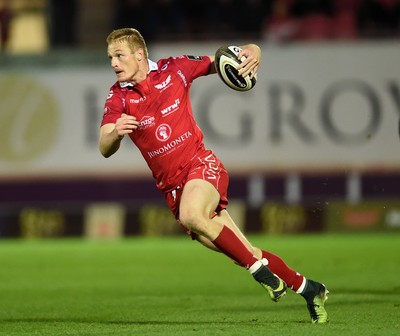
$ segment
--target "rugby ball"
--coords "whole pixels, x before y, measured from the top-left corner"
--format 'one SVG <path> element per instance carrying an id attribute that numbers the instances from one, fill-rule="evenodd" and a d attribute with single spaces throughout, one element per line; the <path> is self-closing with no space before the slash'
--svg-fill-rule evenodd
<path id="1" fill-rule="evenodd" d="M 236 70 L 236 66 L 240 64 L 245 59 L 244 55 L 241 60 L 238 59 L 238 55 L 241 49 L 240 47 L 236 46 L 222 46 L 216 51 L 215 56 L 215 66 L 218 74 L 222 81 L 229 87 L 235 90 L 240 91 L 248 91 L 254 87 L 257 81 L 257 75 L 250 79 L 250 75 L 243 77 L 238 74 L 238 70 Z"/>

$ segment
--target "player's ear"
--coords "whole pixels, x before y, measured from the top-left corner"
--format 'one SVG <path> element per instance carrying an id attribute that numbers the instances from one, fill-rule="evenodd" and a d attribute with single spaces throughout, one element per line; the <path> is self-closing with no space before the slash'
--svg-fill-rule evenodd
<path id="1" fill-rule="evenodd" d="M 144 52 L 142 48 L 138 48 L 135 53 L 135 54 L 137 61 L 140 61 L 144 59 Z"/>

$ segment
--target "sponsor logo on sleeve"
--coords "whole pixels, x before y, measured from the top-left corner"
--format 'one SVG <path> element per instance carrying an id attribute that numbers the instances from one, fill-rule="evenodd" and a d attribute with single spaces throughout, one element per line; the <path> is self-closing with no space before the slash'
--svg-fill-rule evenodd
<path id="1" fill-rule="evenodd" d="M 185 87 L 189 86 L 188 85 L 185 75 L 183 74 L 181 70 L 178 70 L 177 73 L 181 78 Z"/>
<path id="2" fill-rule="evenodd" d="M 201 61 L 203 58 L 200 56 L 187 55 L 187 58 L 190 60 Z"/>

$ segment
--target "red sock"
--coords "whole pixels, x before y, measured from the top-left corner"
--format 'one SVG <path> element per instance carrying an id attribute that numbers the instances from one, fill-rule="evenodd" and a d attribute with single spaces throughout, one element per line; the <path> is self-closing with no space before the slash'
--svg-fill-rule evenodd
<path id="1" fill-rule="evenodd" d="M 303 283 L 304 277 L 300 274 L 292 269 L 278 256 L 270 252 L 262 250 L 262 258 L 266 258 L 268 261 L 268 268 L 279 277 L 286 282 L 289 287 L 295 291 L 299 289 Z"/>
<path id="2" fill-rule="evenodd" d="M 223 253 L 247 269 L 257 261 L 257 258 L 250 252 L 236 235 L 226 226 L 224 226 L 218 237 L 212 243 Z"/>

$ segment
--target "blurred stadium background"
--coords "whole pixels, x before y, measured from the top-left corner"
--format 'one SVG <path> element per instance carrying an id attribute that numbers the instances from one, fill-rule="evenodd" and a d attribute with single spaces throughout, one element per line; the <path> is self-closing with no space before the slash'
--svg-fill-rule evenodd
<path id="1" fill-rule="evenodd" d="M 0 238 L 90 237 L 103 239 L 137 235 L 174 235 L 182 234 L 166 207 L 141 157 L 127 140 L 119 153 L 105 161 L 97 151 L 97 137 L 104 102 L 110 87 L 115 81 L 106 56 L 105 38 L 112 29 L 129 26 L 137 27 L 147 40 L 151 59 L 186 53 L 206 55 L 212 53 L 222 44 L 256 42 L 262 47 L 263 55 L 257 86 L 249 93 L 237 93 L 226 88 L 217 77 L 197 80 L 192 89 L 192 99 L 197 119 L 205 134 L 206 142 L 222 159 L 231 173 L 230 211 L 246 232 L 275 234 L 311 232 L 333 232 L 400 231 L 400 159 L 399 150 L 400 72 L 399 68 L 400 2 L 395 0 L 247 0 L 183 1 L 161 0 L 0 0 L 1 53 L 0 58 Z"/>

